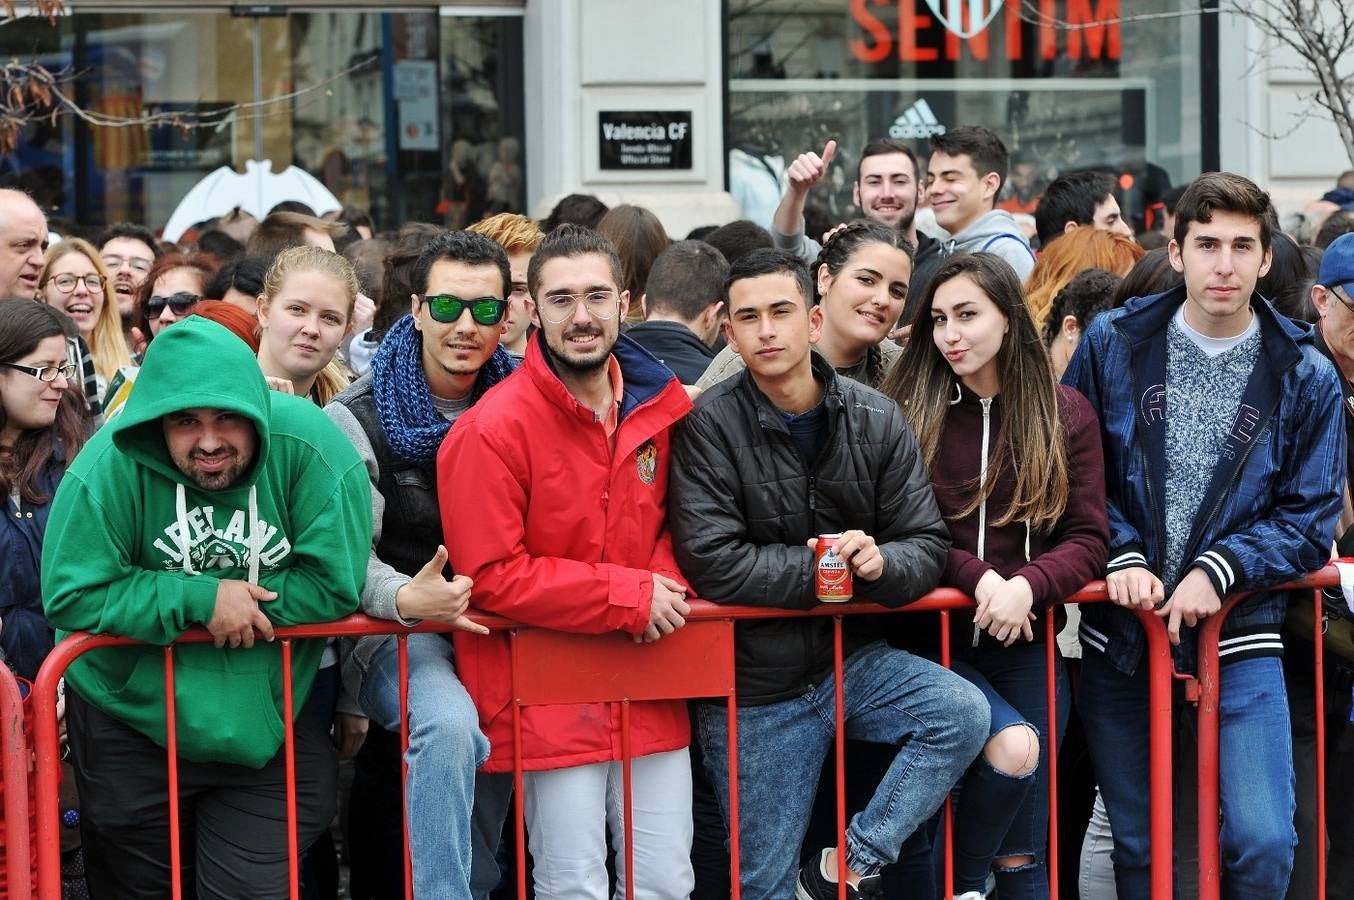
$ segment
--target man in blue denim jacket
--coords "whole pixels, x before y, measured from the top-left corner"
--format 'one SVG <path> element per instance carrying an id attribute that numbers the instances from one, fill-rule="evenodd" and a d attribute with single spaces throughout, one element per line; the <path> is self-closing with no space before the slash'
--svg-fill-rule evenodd
<path id="1" fill-rule="evenodd" d="M 1255 591 L 1229 614 L 1221 636 L 1221 839 L 1224 897 L 1283 898 L 1296 844 L 1289 717 L 1281 667 L 1284 600 L 1261 589 L 1320 567 L 1328 557 L 1341 499 L 1345 445 L 1336 372 L 1314 346 L 1311 328 L 1289 321 L 1253 290 L 1270 265 L 1272 208 L 1268 196 L 1245 177 L 1211 172 L 1193 182 L 1179 201 L 1169 258 L 1186 283 L 1174 291 L 1135 300 L 1093 322 L 1062 380 L 1086 394 L 1101 419 L 1111 536 L 1107 578 L 1112 603 L 1085 606 L 1080 634 L 1084 649 L 1081 712 L 1114 834 L 1116 882 L 1120 899 L 1150 898 L 1148 695 L 1147 666 L 1141 663 L 1145 637 L 1130 608 L 1154 609 L 1169 631 L 1177 670 L 1194 670 L 1196 626 L 1234 592 Z M 1192 720 L 1181 703 L 1180 730 L 1192 733 Z"/>

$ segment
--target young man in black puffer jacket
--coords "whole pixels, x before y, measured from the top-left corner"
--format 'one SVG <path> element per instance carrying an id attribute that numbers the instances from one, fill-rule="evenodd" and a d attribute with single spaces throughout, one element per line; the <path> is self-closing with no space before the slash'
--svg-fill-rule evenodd
<path id="1" fill-rule="evenodd" d="M 822 309 L 809 306 L 812 289 L 803 263 L 784 251 L 760 250 L 740 259 L 730 273 L 728 338 L 748 369 L 710 389 L 679 427 L 674 440 L 669 517 L 679 564 L 699 596 L 713 601 L 794 609 L 816 606 L 811 540 L 821 533 L 841 533 L 837 549 L 853 572 L 857 597 L 898 607 L 936 586 L 949 541 L 913 437 L 896 405 L 874 390 L 843 378 L 811 350 L 822 324 Z M 832 623 L 824 617 L 740 622 L 737 627 L 740 828 L 743 897 L 816 898 L 836 897 L 836 850 L 820 852 L 795 880 L 795 870 L 823 759 L 833 739 Z M 848 897 L 877 896 L 879 869 L 896 859 L 903 841 L 934 812 L 985 741 L 989 711 L 977 689 L 938 666 L 888 646 L 856 618 L 845 623 L 845 715 L 849 736 L 902 747 L 867 807 L 851 821 L 847 835 Z M 728 807 L 728 736 L 723 708 L 706 704 L 697 715 L 707 772 Z"/>

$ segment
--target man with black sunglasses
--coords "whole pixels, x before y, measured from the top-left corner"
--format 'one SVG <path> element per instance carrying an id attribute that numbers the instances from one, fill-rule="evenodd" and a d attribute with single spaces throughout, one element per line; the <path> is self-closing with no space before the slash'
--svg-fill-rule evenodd
<path id="1" fill-rule="evenodd" d="M 611 242 L 583 226 L 561 225 L 544 238 L 528 266 L 529 311 L 539 331 L 529 340 L 521 370 L 458 420 L 438 455 L 438 489 L 448 550 L 456 570 L 474 579 L 474 606 L 538 628 L 593 634 L 624 632 L 636 641 L 658 641 L 684 624 L 689 607 L 665 522 L 670 429 L 692 406 L 673 372 L 619 330 L 631 298 L 621 288 L 621 263 Z M 522 710 L 523 798 L 538 897 L 607 898 L 606 823 L 621 819 L 621 704 L 532 706 Z M 638 895 L 659 900 L 687 898 L 693 886 L 689 728 L 685 702 L 647 701 L 628 705 L 634 752 L 632 775 L 633 872 L 626 872 L 625 848 L 615 840 L 618 897 L 630 875 Z M 455 635 L 462 676 L 493 747 L 484 771 L 506 773 L 513 769 L 512 702 L 508 635 Z"/>
<path id="2" fill-rule="evenodd" d="M 394 322 L 373 358 L 371 370 L 333 399 L 325 411 L 355 445 L 367 468 L 372 490 L 373 538 L 361 600 L 365 613 L 411 626 L 424 619 L 440 622 L 462 633 L 484 634 L 486 630 L 464 618 L 471 591 L 471 579 L 453 573 L 447 562 L 434 466 L 436 453 L 452 423 L 513 369 L 513 361 L 499 344 L 511 281 L 508 259 L 503 249 L 482 235 L 462 231 L 441 233 L 428 243 L 414 267 L 412 282 L 421 292 L 411 295 L 411 313 Z M 475 776 L 490 751 L 469 696 L 459 680 L 452 644 L 445 635 L 424 633 L 407 637 L 409 734 L 408 821 L 415 897 L 439 900 L 484 899 L 500 880 L 495 856 L 511 790 L 510 776 Z M 397 735 L 400 721 L 399 660 L 395 638 L 377 636 L 356 640 L 346 658 L 344 673 L 363 715 Z M 366 859 L 379 871 L 369 881 L 397 883 L 403 873 L 398 841 L 393 856 L 374 860 L 370 847 L 355 857 L 355 879 Z M 398 773 L 398 740 L 388 765 Z M 400 834 L 397 821 L 386 832 Z"/>

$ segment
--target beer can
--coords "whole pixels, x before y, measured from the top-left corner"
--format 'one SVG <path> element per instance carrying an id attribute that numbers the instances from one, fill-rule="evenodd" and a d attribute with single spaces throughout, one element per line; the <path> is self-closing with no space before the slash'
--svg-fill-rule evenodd
<path id="1" fill-rule="evenodd" d="M 814 563 L 816 597 L 821 602 L 835 603 L 850 601 L 853 595 L 853 578 L 850 570 L 845 561 L 838 556 L 834 549 L 840 534 L 819 535 L 816 541 Z"/>

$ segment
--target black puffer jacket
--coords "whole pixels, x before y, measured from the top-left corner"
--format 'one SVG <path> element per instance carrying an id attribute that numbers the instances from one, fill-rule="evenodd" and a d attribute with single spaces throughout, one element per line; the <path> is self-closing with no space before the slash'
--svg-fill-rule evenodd
<path id="1" fill-rule="evenodd" d="M 807 470 L 782 418 L 745 370 L 708 390 L 675 431 L 669 490 L 669 523 L 680 568 L 700 598 L 720 602 L 803 610 L 816 606 L 810 537 L 860 528 L 876 539 L 885 558 L 885 572 L 875 583 L 855 579 L 855 597 L 901 607 L 935 587 L 944 567 L 949 540 L 913 435 L 895 404 L 877 391 L 836 375 L 823 358 L 813 355 L 814 376 L 824 383 L 829 434 L 814 468 Z M 796 697 L 830 673 L 832 662 L 832 626 L 829 618 L 738 622 L 736 630 L 737 691 L 740 706 L 770 703 Z M 880 636 L 862 617 L 846 617 L 844 631 L 846 655 Z"/>

